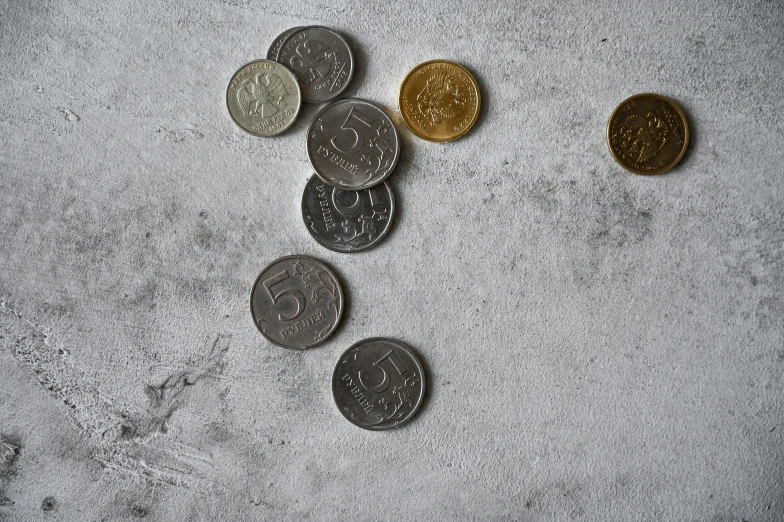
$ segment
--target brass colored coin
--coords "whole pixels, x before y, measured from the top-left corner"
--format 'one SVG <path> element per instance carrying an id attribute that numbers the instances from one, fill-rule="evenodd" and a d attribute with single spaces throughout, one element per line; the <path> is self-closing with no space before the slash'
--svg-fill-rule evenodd
<path id="1" fill-rule="evenodd" d="M 639 174 L 648 175 L 661 174 L 673 168 L 682 158 L 688 145 L 689 131 L 687 120 L 682 110 L 673 100 L 657 94 L 646 93 L 633 96 L 623 101 L 615 110 L 609 120 L 607 130 L 607 140 L 610 151 L 618 163 L 629 171 Z"/>
<path id="2" fill-rule="evenodd" d="M 232 118 L 242 129 L 257 136 L 274 136 L 287 130 L 296 120 L 301 104 L 301 94 L 297 78 L 283 65 L 271 60 L 262 59 L 246 64 L 237 71 L 228 84 L 226 96 L 227 107 Z"/>
<path id="3" fill-rule="evenodd" d="M 459 64 L 444 60 L 432 60 L 418 65 L 406 76 L 401 85 L 398 104 L 404 122 L 411 132 L 422 139 L 434 142 L 445 142 L 457 139 L 469 131 L 478 118 L 481 103 L 478 85 L 471 73 Z"/>

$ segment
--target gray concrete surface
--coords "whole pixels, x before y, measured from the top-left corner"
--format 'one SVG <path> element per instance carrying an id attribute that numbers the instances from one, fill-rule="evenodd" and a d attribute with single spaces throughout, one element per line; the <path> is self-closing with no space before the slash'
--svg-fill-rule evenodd
<path id="1" fill-rule="evenodd" d="M 310 2 L 215 1 L 163 2 L 5 0 L 0 8 L 0 246 L 0 519 L 18 521 L 375 520 L 784 521 L 784 416 L 784 123 L 784 5 L 779 1 L 707 1 L 530 3 Z M 307 107 L 292 130 L 277 139 L 254 139 L 232 124 L 223 102 L 226 82 L 240 64 L 264 55 L 272 38 L 287 27 L 306 24 L 330 25 L 350 37 L 360 66 L 348 93 L 383 104 L 400 124 L 395 91 L 406 72 L 418 62 L 443 56 L 466 64 L 481 81 L 485 104 L 481 121 L 466 138 L 446 146 L 422 142 L 400 127 L 405 148 L 392 181 L 401 210 L 394 230 L 378 249 L 355 255 L 338 255 L 319 248 L 303 227 L 297 204 L 310 172 L 303 132 L 317 108 Z M 296 252 L 328 261 L 341 276 L 350 300 L 342 329 L 322 347 L 297 354 L 266 344 L 249 319 L 248 292 L 255 275 L 271 259 Z M 430 369 L 427 405 L 405 429 L 384 433 L 363 432 L 344 420 L 333 405 L 328 381 L 338 354 L 361 337 L 394 336 L 414 346 Z M 694 143 L 679 169 L 652 179 L 629 174 L 613 162 L 604 143 L 605 122 L 620 99 L 646 90 L 672 96 L 689 113 Z"/>

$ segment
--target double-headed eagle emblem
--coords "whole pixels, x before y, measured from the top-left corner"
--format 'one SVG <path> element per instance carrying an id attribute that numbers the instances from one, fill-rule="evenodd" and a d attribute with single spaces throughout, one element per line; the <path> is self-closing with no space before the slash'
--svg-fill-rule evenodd
<path id="1" fill-rule="evenodd" d="M 624 119 L 621 128 L 622 145 L 637 162 L 645 162 L 655 157 L 669 140 L 669 130 L 664 120 L 658 117 L 653 111 L 649 111 L 645 116 L 634 114 Z"/>
<path id="2" fill-rule="evenodd" d="M 439 124 L 445 119 L 452 119 L 460 116 L 466 112 L 466 97 L 453 76 L 443 73 L 438 73 L 428 79 L 425 86 L 417 96 L 417 107 L 421 114 L 434 124 Z"/>
<path id="3" fill-rule="evenodd" d="M 277 113 L 279 109 L 276 103 L 280 106 L 282 98 L 288 94 L 280 78 L 274 74 L 267 73 L 255 75 L 255 79 L 245 79 L 237 91 L 237 100 L 243 112 L 247 116 L 259 114 L 263 117 L 268 117 Z"/>

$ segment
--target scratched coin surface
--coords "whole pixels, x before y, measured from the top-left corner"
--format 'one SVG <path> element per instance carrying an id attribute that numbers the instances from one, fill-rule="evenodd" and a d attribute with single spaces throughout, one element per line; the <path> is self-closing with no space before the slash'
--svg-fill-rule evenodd
<path id="1" fill-rule="evenodd" d="M 369 101 L 353 98 L 348 98 L 332 102 L 316 114 L 308 130 L 307 143 L 307 151 L 311 164 L 318 175 L 327 183 L 337 188 L 348 190 L 357 190 L 366 189 L 381 183 L 394 169 L 400 153 L 400 142 L 398 134 L 392 121 L 383 109 Z"/>
<path id="2" fill-rule="evenodd" d="M 629 171 L 639 174 L 652 175 L 666 172 L 675 166 L 682 158 L 688 145 L 689 131 L 687 120 L 682 110 L 673 100 L 657 94 L 646 93 L 633 96 L 623 101 L 615 110 L 610 118 L 607 128 L 607 138 L 609 149 L 618 163 Z"/>
<path id="3" fill-rule="evenodd" d="M 342 289 L 336 276 L 322 261 L 306 256 L 286 256 L 278 259 L 265 268 L 260 274 L 252 287 L 250 303 L 253 320 L 260 332 L 270 341 L 284 348 L 297 349 L 312 347 L 322 342 L 334 332 L 342 316 L 344 301 Z"/>
<path id="4" fill-rule="evenodd" d="M 320 245 L 337 252 L 358 252 L 375 246 L 389 232 L 394 216 L 394 195 L 387 181 L 365 190 L 347 191 L 337 189 L 327 184 L 314 174 L 308 182 L 303 193 L 302 202 L 302 213 L 305 224 L 309 232 Z"/>
<path id="5" fill-rule="evenodd" d="M 266 58 L 269 60 L 277 60 L 280 49 L 287 38 L 292 34 L 300 29 L 300 27 L 296 27 L 285 31 L 276 37 L 271 45 L 268 50 Z"/>
<path id="6" fill-rule="evenodd" d="M 312 26 L 301 27 L 288 36 L 281 46 L 277 54 L 277 61 L 287 66 L 296 76 L 300 84 L 303 101 L 317 103 L 332 100 L 341 94 L 347 87 L 353 75 L 354 67 L 354 60 L 352 52 L 346 40 L 336 32 L 325 27 Z"/>
<path id="7" fill-rule="evenodd" d="M 300 110 L 301 100 L 299 85 L 294 75 L 284 66 L 272 60 L 258 60 L 245 65 L 234 74 L 227 87 L 226 102 L 231 117 L 242 129 L 254 135 L 268 137 L 282 133 L 293 124 Z"/>
<path id="8" fill-rule="evenodd" d="M 360 341 L 347 350 L 340 358 L 333 374 L 332 384 L 333 396 L 340 412 L 352 423 L 362 428 L 370 430 L 384 430 L 398 427 L 412 418 L 422 403 L 425 389 L 425 377 L 421 363 L 411 349 L 401 342 L 387 338 L 371 338 Z"/>
<path id="9" fill-rule="evenodd" d="M 398 101 L 399 108 L 404 123 L 417 137 L 434 142 L 445 142 L 458 139 L 469 131 L 478 119 L 481 103 L 481 97 L 478 85 L 472 74 L 462 66 L 456 63 L 444 60 L 433 60 L 418 65 L 407 75 L 401 84 Z"/>

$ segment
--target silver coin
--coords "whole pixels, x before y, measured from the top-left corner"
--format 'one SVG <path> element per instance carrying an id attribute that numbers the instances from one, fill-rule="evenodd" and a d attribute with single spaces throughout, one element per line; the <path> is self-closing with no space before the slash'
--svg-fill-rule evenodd
<path id="1" fill-rule="evenodd" d="M 342 316 L 344 301 L 343 293 L 337 277 L 323 262 L 307 256 L 288 256 L 277 259 L 262 271 L 252 287 L 250 303 L 252 317 L 258 329 L 269 341 L 284 348 L 297 349 L 312 347 L 322 342 L 334 332 Z"/>
<path id="2" fill-rule="evenodd" d="M 386 338 L 371 338 L 360 341 L 347 350 L 340 358 L 333 374 L 332 385 L 333 397 L 340 412 L 352 423 L 362 428 L 370 430 L 384 430 L 398 427 L 412 418 L 422 403 L 425 389 L 425 377 L 421 363 L 409 347 L 398 341 Z"/>
<path id="3" fill-rule="evenodd" d="M 301 107 L 301 96 L 299 84 L 294 75 L 283 65 L 274 61 L 261 59 L 244 65 L 234 74 L 227 87 L 226 99 L 227 107 L 232 118 L 242 129 L 254 135 L 267 137 L 279 134 L 288 129 L 295 121 Z"/>
<path id="4" fill-rule="evenodd" d="M 303 101 L 317 103 L 332 100 L 341 94 L 347 87 L 353 75 L 354 61 L 352 52 L 347 42 L 336 32 L 324 27 L 311 26 L 299 28 L 284 41 L 277 55 L 277 60 L 291 69 L 300 82 Z"/>
<path id="5" fill-rule="evenodd" d="M 393 191 L 387 182 L 368 189 L 357 191 L 346 191 L 335 188 L 325 183 L 318 176 L 313 175 L 308 182 L 303 193 L 302 202 L 302 213 L 305 224 L 309 232 L 322 246 L 337 252 L 358 252 L 372 247 L 381 241 L 391 227 L 395 208 Z"/>
<path id="6" fill-rule="evenodd" d="M 400 140 L 393 122 L 382 108 L 368 101 L 354 98 L 349 98 L 332 102 L 317 113 L 309 127 L 307 138 L 307 151 L 311 164 L 318 175 L 326 182 L 334 187 L 346 190 L 359 190 L 369 188 L 382 182 L 394 169 L 400 153 Z"/>
<path id="7" fill-rule="evenodd" d="M 268 50 L 266 57 L 268 59 L 277 61 L 279 52 L 283 44 L 289 36 L 300 29 L 302 27 L 295 27 L 284 32 L 277 36 Z"/>

